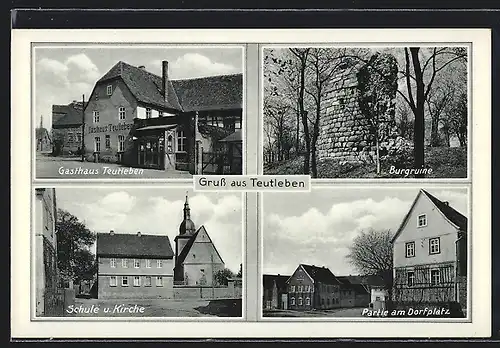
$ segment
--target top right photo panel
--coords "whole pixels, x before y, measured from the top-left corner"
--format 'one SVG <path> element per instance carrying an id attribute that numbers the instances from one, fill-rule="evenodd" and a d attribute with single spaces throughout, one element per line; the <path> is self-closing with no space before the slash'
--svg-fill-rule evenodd
<path id="1" fill-rule="evenodd" d="M 408 179 L 415 178 L 468 178 L 469 108 L 469 46 L 464 44 L 451 46 L 332 47 L 266 46 L 262 47 L 263 167 L 263 175 L 282 175 L 309 174 L 313 178 L 375 179 L 380 178 Z"/>

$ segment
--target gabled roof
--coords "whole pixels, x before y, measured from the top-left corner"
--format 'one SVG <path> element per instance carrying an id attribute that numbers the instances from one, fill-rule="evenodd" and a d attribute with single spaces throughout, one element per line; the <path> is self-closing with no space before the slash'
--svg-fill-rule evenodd
<path id="1" fill-rule="evenodd" d="M 237 130 L 228 136 L 218 141 L 223 142 L 242 142 L 242 135 L 241 130 Z"/>
<path id="2" fill-rule="evenodd" d="M 58 128 L 66 126 L 82 126 L 82 102 L 74 102 L 67 105 L 52 105 L 53 113 L 63 113 L 66 115 L 53 122 L 52 128 Z M 88 104 L 86 102 L 85 106 Z"/>
<path id="3" fill-rule="evenodd" d="M 230 75 L 224 75 L 172 81 L 173 85 L 183 109 L 184 112 L 195 111 L 218 110 L 238 109 L 242 108 L 243 79 L 241 74 L 234 74 Z"/>
<path id="4" fill-rule="evenodd" d="M 168 236 L 152 235 L 122 234 L 116 233 L 112 234 L 108 233 L 97 233 L 97 257 L 120 257 L 151 258 L 172 259 L 174 255 Z"/>
<path id="5" fill-rule="evenodd" d="M 138 101 L 148 104 L 159 106 L 163 108 L 178 110 L 182 110 L 175 92 L 171 81 L 169 81 L 166 101 L 164 97 L 162 77 L 151 73 L 143 69 L 133 66 L 122 61 L 119 61 L 102 77 L 96 82 L 98 83 L 105 82 L 117 78 L 121 78 Z"/>
<path id="6" fill-rule="evenodd" d="M 423 194 L 428 197 L 437 209 L 453 224 L 462 231 L 467 232 L 467 218 L 446 203 L 440 200 L 423 189 L 421 189 L 415 198 L 408 212 L 405 216 L 401 224 L 393 238 L 391 242 L 394 242 L 401 232 L 405 225 L 412 212 L 415 205 L 421 195 Z"/>
<path id="7" fill-rule="evenodd" d="M 348 275 L 350 276 L 337 276 L 337 279 L 341 282 L 348 282 L 351 284 L 360 284 L 370 286 L 383 286 L 385 285 L 384 280 L 382 277 L 375 275 L 358 275 L 354 276 Z"/>
<path id="8" fill-rule="evenodd" d="M 165 100 L 163 89 L 163 78 L 145 70 L 120 61 L 114 66 L 102 77 L 96 83 L 103 83 L 117 78 L 121 78 L 138 101 L 143 103 L 183 112 L 213 110 L 242 109 L 242 74 L 226 75 L 180 80 L 169 80 L 168 85 L 167 100 Z"/>
<path id="9" fill-rule="evenodd" d="M 286 282 L 291 277 L 287 275 L 283 275 L 277 274 L 279 275 L 264 274 L 263 277 L 263 287 L 269 289 L 273 287 L 274 282 L 276 282 L 277 288 L 285 288 L 286 286 Z"/>
<path id="10" fill-rule="evenodd" d="M 341 283 L 341 287 L 344 289 L 350 289 L 354 291 L 355 293 L 360 294 L 365 294 L 369 293 L 367 288 L 365 284 L 361 283 L 359 283 L 357 277 L 349 276 L 341 276 L 337 277 L 337 278 L 340 283 Z"/>
<path id="11" fill-rule="evenodd" d="M 332 272 L 328 268 L 324 267 L 318 267 L 313 265 L 299 264 L 315 282 L 320 282 L 326 284 L 336 285 L 340 285 L 340 283 Z"/>
<path id="12" fill-rule="evenodd" d="M 177 267 L 177 265 L 182 264 L 185 260 L 199 233 L 202 229 L 204 230 L 214 248 L 214 249 L 222 262 L 224 262 L 217 249 L 215 245 L 212 241 L 208 233 L 203 225 L 191 236 L 191 237 L 183 248 L 180 255 L 179 256 L 175 261 L 175 267 Z"/>

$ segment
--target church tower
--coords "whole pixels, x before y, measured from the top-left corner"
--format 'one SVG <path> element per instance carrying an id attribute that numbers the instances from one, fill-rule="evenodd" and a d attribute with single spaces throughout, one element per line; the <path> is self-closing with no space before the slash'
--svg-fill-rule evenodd
<path id="1" fill-rule="evenodd" d="M 176 251 L 175 249 L 176 262 L 183 249 L 186 244 L 196 232 L 195 225 L 191 219 L 190 214 L 190 209 L 188 200 L 188 196 L 186 193 L 186 198 L 183 211 L 184 218 L 179 227 L 179 235 L 175 237 Z"/>

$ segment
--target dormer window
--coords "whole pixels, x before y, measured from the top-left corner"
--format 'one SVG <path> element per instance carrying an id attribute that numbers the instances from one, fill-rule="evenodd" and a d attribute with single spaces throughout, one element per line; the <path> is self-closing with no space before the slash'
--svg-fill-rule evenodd
<path id="1" fill-rule="evenodd" d="M 422 214 L 418 216 L 417 221 L 417 227 L 423 227 L 427 226 L 427 219 L 426 214 Z"/>
<path id="2" fill-rule="evenodd" d="M 108 85 L 106 91 L 106 92 L 108 96 L 112 95 L 112 85 Z"/>

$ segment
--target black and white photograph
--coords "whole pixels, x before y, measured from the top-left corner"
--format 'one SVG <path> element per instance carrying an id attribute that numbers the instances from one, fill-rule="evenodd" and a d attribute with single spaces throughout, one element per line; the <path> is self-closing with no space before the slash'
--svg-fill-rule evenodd
<path id="1" fill-rule="evenodd" d="M 76 188 L 35 188 L 34 204 L 33 277 L 35 305 L 34 311 L 37 318 L 62 317 L 242 317 L 243 260 L 242 231 L 242 198 L 240 194 L 194 193 L 190 190 L 158 188 Z"/>
<path id="2" fill-rule="evenodd" d="M 262 51 L 263 77 L 263 174 L 308 174 L 315 178 L 468 178 L 468 80 L 468 46 L 413 46 L 399 47 L 264 47 Z"/>
<path id="3" fill-rule="evenodd" d="M 467 187 L 421 188 L 398 187 L 386 188 L 365 187 L 361 189 L 343 188 L 314 189 L 309 193 L 290 193 L 266 194 L 263 199 L 263 231 L 262 301 L 263 317 L 329 318 L 342 317 L 381 320 L 385 318 L 466 318 L 468 305 L 468 237 L 469 195 Z"/>
<path id="4" fill-rule="evenodd" d="M 36 179 L 144 178 L 190 178 L 194 174 L 242 174 L 243 144 L 243 46 L 194 46 L 156 45 L 115 46 L 94 44 L 85 46 L 35 46 L 32 50 L 34 76 L 32 90 L 34 97 L 34 145 L 36 149 Z"/>

